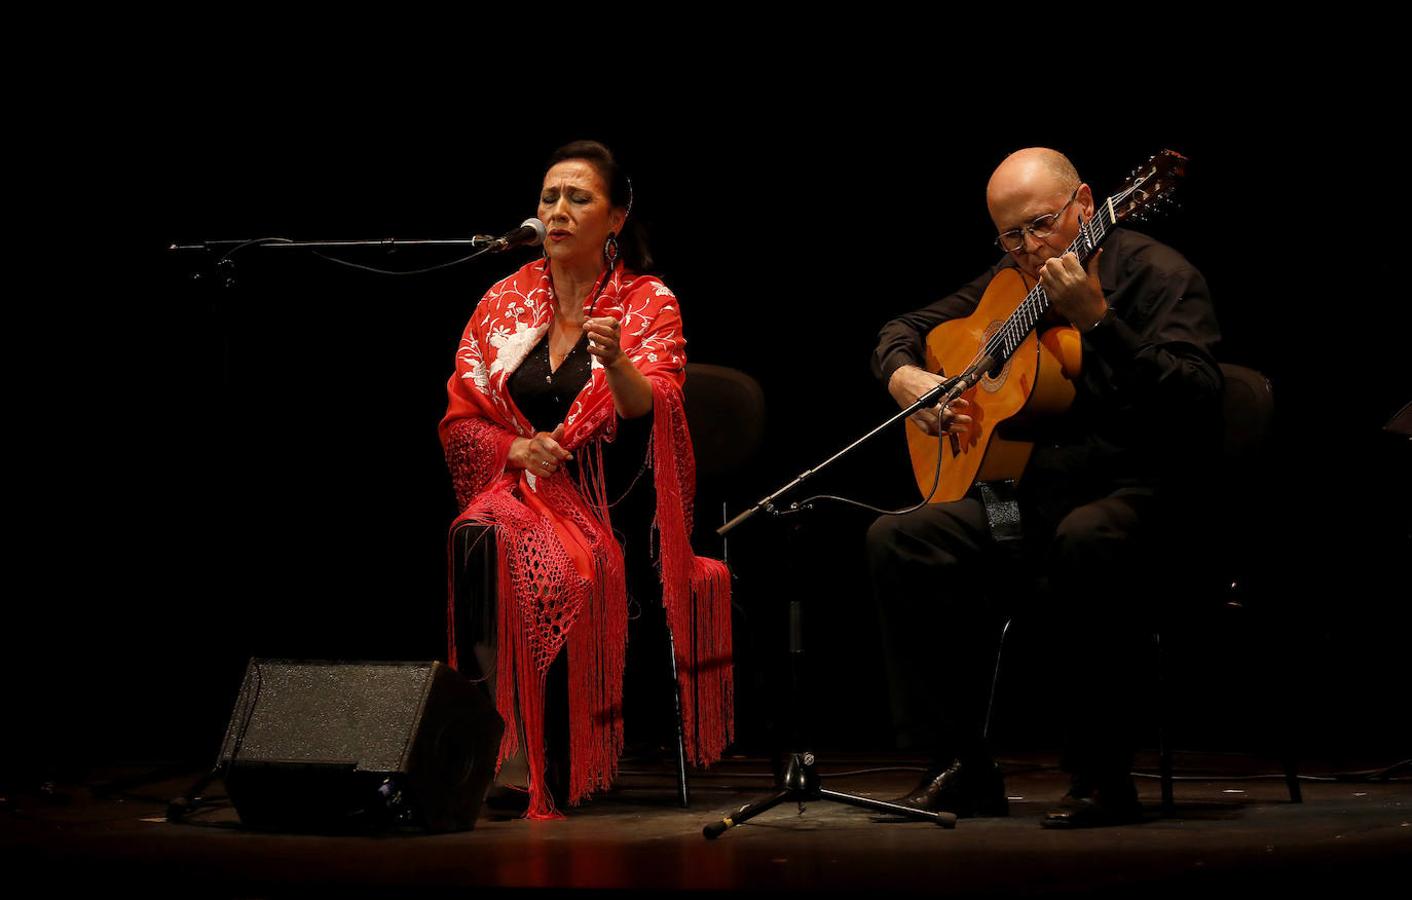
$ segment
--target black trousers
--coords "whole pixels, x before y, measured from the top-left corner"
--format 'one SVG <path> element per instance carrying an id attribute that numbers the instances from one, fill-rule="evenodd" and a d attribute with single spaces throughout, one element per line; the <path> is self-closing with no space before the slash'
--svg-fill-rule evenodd
<path id="1" fill-rule="evenodd" d="M 1045 657 L 1040 663 L 1056 687 L 1066 728 L 1062 765 L 1077 778 L 1098 783 L 1125 776 L 1132 766 L 1136 709 L 1134 684 L 1147 683 L 1144 666 L 1150 663 L 1149 637 L 1155 597 L 1148 570 L 1166 515 L 1155 490 L 1130 487 L 1075 496 L 1073 482 L 1038 479 L 1037 489 L 1021 493 L 1023 541 L 997 543 L 978 492 L 954 503 L 931 505 L 906 515 L 878 518 L 867 533 L 867 549 L 887 661 L 894 723 L 900 747 L 930 752 L 938 762 L 988 756 L 982 733 L 1001 627 L 1005 615 L 1020 606 L 1045 628 Z M 1047 579 L 1037 607 L 1028 594 Z"/>

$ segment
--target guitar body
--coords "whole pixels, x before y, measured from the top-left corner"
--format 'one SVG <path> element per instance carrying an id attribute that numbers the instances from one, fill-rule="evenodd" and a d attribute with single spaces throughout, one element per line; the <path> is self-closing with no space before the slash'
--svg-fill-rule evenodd
<path id="1" fill-rule="evenodd" d="M 1072 326 L 1053 327 L 1039 334 L 1031 330 L 998 372 L 991 371 L 961 397 L 971 402 L 972 425 L 966 433 L 946 435 L 939 441 L 908 420 L 906 430 L 914 474 L 924 496 L 931 492 L 938 452 L 942 453 L 940 483 L 931 502 L 949 502 L 961 499 L 977 481 L 1020 480 L 1034 444 L 1023 438 L 1026 423 L 1066 411 L 1072 402 L 1081 365 L 1080 337 Z M 1035 285 L 1017 269 L 1002 269 L 987 287 L 973 315 L 946 322 L 931 331 L 926 341 L 926 369 L 937 374 L 957 374 L 965 371 L 994 332 L 999 331 Z"/>

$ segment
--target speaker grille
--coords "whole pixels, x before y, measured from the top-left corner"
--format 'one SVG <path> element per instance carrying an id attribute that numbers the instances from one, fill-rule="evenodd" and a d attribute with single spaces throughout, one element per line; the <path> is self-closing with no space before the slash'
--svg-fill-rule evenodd
<path id="1" fill-rule="evenodd" d="M 410 746 L 432 676 L 432 663 L 302 663 L 274 660 L 252 660 L 222 747 L 221 762 L 334 765 L 359 771 L 390 772 L 405 769 Z"/>
<path id="2" fill-rule="evenodd" d="M 381 828 L 399 824 L 419 824 L 432 831 L 471 829 L 493 775 L 495 758 L 504 726 L 485 692 L 437 662 L 346 663 L 251 659 L 218 759 L 224 768 L 227 791 L 243 822 L 251 827 L 305 830 Z"/>

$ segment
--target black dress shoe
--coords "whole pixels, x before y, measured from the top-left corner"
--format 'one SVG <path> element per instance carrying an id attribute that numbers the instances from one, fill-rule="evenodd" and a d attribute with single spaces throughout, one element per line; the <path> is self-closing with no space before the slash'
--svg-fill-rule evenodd
<path id="1" fill-rule="evenodd" d="M 1061 800 L 1057 808 L 1048 812 L 1040 822 L 1043 827 L 1061 829 L 1104 827 L 1136 823 L 1142 821 L 1142 808 L 1137 798 L 1135 786 L 1129 780 L 1104 788 L 1087 788 L 1076 784 Z"/>
<path id="2" fill-rule="evenodd" d="M 991 761 L 964 764 L 958 760 L 940 771 L 930 770 L 912 791 L 891 801 L 899 805 L 932 812 L 950 812 L 959 817 L 990 816 L 1008 816 L 1008 800 L 999 768 Z"/>

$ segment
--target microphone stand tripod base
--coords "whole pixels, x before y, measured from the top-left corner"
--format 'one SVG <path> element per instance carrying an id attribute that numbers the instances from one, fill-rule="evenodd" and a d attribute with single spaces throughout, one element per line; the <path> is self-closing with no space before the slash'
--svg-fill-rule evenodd
<path id="1" fill-rule="evenodd" d="M 923 821 L 930 821 L 944 828 L 955 828 L 957 817 L 950 812 L 931 812 L 876 799 L 829 790 L 822 787 L 815 767 L 816 759 L 812 752 L 792 753 L 782 781 L 781 790 L 770 796 L 749 803 L 717 822 L 710 823 L 703 828 L 703 835 L 708 839 L 716 838 L 731 828 L 741 824 L 781 803 L 793 801 L 803 804 L 811 801 L 826 800 L 864 808 L 886 814 Z"/>

